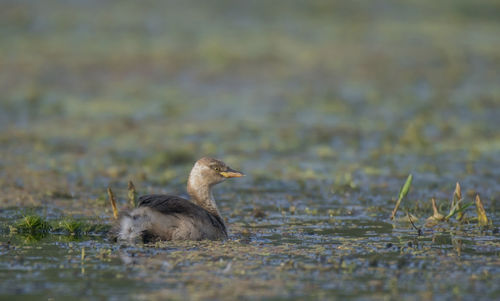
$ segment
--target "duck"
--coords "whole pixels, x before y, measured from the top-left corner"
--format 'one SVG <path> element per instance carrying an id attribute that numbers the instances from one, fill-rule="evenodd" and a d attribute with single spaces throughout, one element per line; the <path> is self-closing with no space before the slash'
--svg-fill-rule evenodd
<path id="1" fill-rule="evenodd" d="M 235 178 L 245 176 L 242 172 L 232 169 L 222 161 L 211 157 L 204 157 L 196 161 L 190 172 L 187 183 L 187 192 L 191 198 L 187 199 L 174 195 L 152 194 L 139 197 L 137 208 L 121 213 L 111 231 L 111 236 L 115 241 L 144 242 L 186 240 L 224 240 L 228 238 L 227 228 L 214 199 L 212 191 L 213 186 L 231 178 Z"/>

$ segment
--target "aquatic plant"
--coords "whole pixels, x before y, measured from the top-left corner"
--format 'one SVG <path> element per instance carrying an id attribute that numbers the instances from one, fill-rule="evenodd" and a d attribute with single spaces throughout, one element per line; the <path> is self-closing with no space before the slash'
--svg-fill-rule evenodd
<path id="1" fill-rule="evenodd" d="M 409 174 L 405 183 L 402 187 L 399 193 L 398 199 L 395 206 L 394 210 L 392 212 L 390 219 L 393 220 L 395 216 L 403 198 L 407 195 L 411 186 L 412 180 L 412 174 Z"/>
<path id="2" fill-rule="evenodd" d="M 477 194 L 475 199 L 475 203 L 478 217 L 478 224 L 481 226 L 488 226 L 489 224 L 488 218 L 487 218 L 485 209 L 484 208 L 483 204 L 479 196 L 479 194 Z"/>
<path id="3" fill-rule="evenodd" d="M 82 221 L 75 220 L 70 218 L 66 218 L 58 222 L 58 229 L 59 229 L 71 235 L 77 235 L 82 233 L 82 231 L 84 224 Z"/>
<path id="4" fill-rule="evenodd" d="M 37 215 L 26 215 L 13 226 L 10 226 L 11 232 L 17 232 L 34 234 L 37 233 L 46 233 L 51 230 L 51 226 L 46 220 L 41 217 Z"/>
<path id="5" fill-rule="evenodd" d="M 118 212 L 114 195 L 110 187 L 107 188 L 108 197 L 110 201 L 112 207 L 114 219 L 117 219 L 118 217 Z"/>
<path id="6" fill-rule="evenodd" d="M 475 203 L 471 202 L 462 205 L 463 198 L 462 197 L 460 184 L 457 181 L 450 208 L 450 210 L 448 214 L 445 218 L 446 222 L 447 221 L 456 214 L 456 221 L 460 221 L 464 220 L 465 215 L 465 211 L 466 209 L 474 204 Z"/>
<path id="7" fill-rule="evenodd" d="M 132 181 L 129 181 L 128 184 L 128 194 L 129 202 L 132 208 L 135 208 L 136 206 L 136 201 L 137 193 L 135 187 L 135 186 Z"/>
<path id="8" fill-rule="evenodd" d="M 432 203 L 433 215 L 427 218 L 425 226 L 427 227 L 431 227 L 439 222 L 443 221 L 445 220 L 445 216 L 439 212 L 438 208 L 437 207 L 435 198 L 432 198 L 431 201 Z"/>
<path id="9" fill-rule="evenodd" d="M 110 225 L 98 223 L 88 222 L 84 220 L 79 220 L 72 217 L 62 217 L 56 220 L 48 221 L 44 218 L 35 214 L 27 215 L 20 219 L 12 225 L 9 226 L 11 234 L 19 233 L 22 234 L 27 234 L 31 236 L 35 235 L 58 234 L 64 233 L 70 235 L 79 235 L 87 233 L 105 233 L 110 229 Z"/>
<path id="10" fill-rule="evenodd" d="M 453 197 L 452 202 L 450 208 L 450 212 L 447 216 L 446 218 L 449 219 L 453 214 L 457 214 L 456 220 L 461 220 L 464 216 L 464 212 L 456 213 L 458 212 L 452 212 L 454 211 L 453 209 L 458 207 L 459 205 L 462 201 L 462 197 L 461 188 L 459 182 L 457 182 L 456 185 L 455 190 L 453 194 Z"/>
<path id="11" fill-rule="evenodd" d="M 432 227 L 442 222 L 448 222 L 452 217 L 456 216 L 456 220 L 460 222 L 468 222 L 477 219 L 479 225 L 484 227 L 490 225 L 491 221 L 488 220 L 484 206 L 478 194 L 476 195 L 475 202 L 471 202 L 463 204 L 463 200 L 460 185 L 457 181 L 456 186 L 450 206 L 449 212 L 446 216 L 439 212 L 435 198 L 431 198 L 433 214 L 426 219 L 425 227 Z M 397 203 L 391 215 L 391 219 L 393 219 L 401 203 L 401 201 L 407 194 L 411 185 L 412 178 L 410 174 L 400 191 Z M 477 218 L 471 219 L 465 219 L 465 210 L 475 204 L 476 206 Z M 421 230 L 413 223 L 419 219 L 412 215 L 407 211 L 405 222 L 406 221 L 410 222 L 420 235 Z"/>

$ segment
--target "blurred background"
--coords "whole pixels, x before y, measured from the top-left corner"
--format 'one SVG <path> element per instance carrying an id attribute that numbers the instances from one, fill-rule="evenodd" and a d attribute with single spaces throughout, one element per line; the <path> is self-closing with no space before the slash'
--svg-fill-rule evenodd
<path id="1" fill-rule="evenodd" d="M 479 190 L 489 211 L 498 214 L 500 167 L 500 2 L 488 0 L 402 1 L 93 1 L 1 1 L 0 6 L 0 203 L 4 207 L 42 206 L 51 214 L 109 217 L 111 212 L 105 194 L 107 185 L 114 188 L 122 205 L 125 201 L 127 182 L 133 180 L 139 192 L 183 192 L 187 176 L 194 161 L 209 154 L 248 174 L 247 178 L 220 185 L 216 192 L 222 212 L 233 222 L 250 218 L 256 208 L 262 208 L 271 218 L 290 206 L 299 210 L 339 208 L 363 213 L 371 205 L 388 214 L 399 189 L 409 172 L 414 174 L 413 200 L 421 200 L 430 211 L 429 197 L 449 198 L 457 180 L 471 196 Z"/>
<path id="2" fill-rule="evenodd" d="M 438 177 L 491 174 L 498 178 L 500 142 L 500 63 L 499 4 L 494 1 L 410 1 L 403 3 L 396 1 L 290 1 L 285 4 L 265 1 L 212 1 L 204 3 L 186 1 L 2 1 L 0 16 L 1 161 L 5 182 L 21 177 L 27 186 L 36 179 L 22 174 L 33 172 L 41 176 L 39 182 L 68 182 L 74 192 L 82 185 L 86 189 L 101 188 L 111 181 L 122 182 L 127 179 L 146 180 L 157 187 L 184 183 L 188 169 L 196 159 L 204 155 L 216 156 L 247 172 L 252 180 L 323 179 L 342 181 L 338 176 L 356 172 L 366 175 L 401 175 L 413 170 Z"/>

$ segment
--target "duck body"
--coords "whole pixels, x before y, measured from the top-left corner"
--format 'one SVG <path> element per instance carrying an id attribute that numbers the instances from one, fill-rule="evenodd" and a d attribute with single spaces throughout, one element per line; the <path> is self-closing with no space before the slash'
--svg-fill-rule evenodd
<path id="1" fill-rule="evenodd" d="M 227 238 L 227 229 L 221 217 L 213 214 L 190 201 L 180 197 L 169 195 L 146 195 L 139 198 L 138 208 L 122 215 L 120 219 L 118 236 L 118 240 L 134 241 L 138 239 L 147 242 L 161 240 L 222 240 Z"/>
<path id="2" fill-rule="evenodd" d="M 147 242 L 162 240 L 222 240 L 228 237 L 227 229 L 218 209 L 212 194 L 212 187 L 228 178 L 244 176 L 241 172 L 229 168 L 224 162 L 208 157 L 204 157 L 197 161 L 190 173 L 187 186 L 187 190 L 190 196 L 190 201 L 179 196 L 157 194 L 140 196 L 138 206 L 130 211 L 121 213 L 111 232 L 111 237 L 116 240 L 134 242 L 138 241 Z"/>

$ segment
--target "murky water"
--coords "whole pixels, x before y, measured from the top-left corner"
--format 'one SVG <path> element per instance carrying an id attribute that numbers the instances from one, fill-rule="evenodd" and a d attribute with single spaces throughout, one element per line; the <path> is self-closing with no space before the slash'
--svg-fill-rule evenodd
<path id="1" fill-rule="evenodd" d="M 500 188 L 500 58 L 499 5 L 490 1 L 456 1 L 452 3 L 379 1 L 366 3 L 289 2 L 285 5 L 265 1 L 196 3 L 192 2 L 35 2 L 4 1 L 0 5 L 0 268 L 0 299 L 43 299 L 281 299 L 500 299 L 500 237 L 498 231 Z M 183 193 L 187 175 L 195 159 L 205 155 L 215 156 L 247 174 L 245 178 L 229 181 L 216 187 L 215 196 L 231 231 L 228 242 L 174 242 L 134 246 L 109 243 L 101 230 L 79 236 L 56 231 L 41 235 L 20 234 L 10 230 L 25 214 L 38 214 L 52 223 L 70 217 L 89 223 L 108 226 L 113 220 L 105 189 L 112 186 L 121 209 L 127 206 L 127 182 L 132 179 L 139 193 Z M 479 193 L 491 223 L 487 228 L 478 227 L 474 205 L 466 211 L 470 223 L 444 222 L 432 228 L 423 227 L 432 210 L 430 199 L 434 197 L 442 214 L 447 214 L 457 180 L 468 203 Z M 415 179 L 395 222 L 388 220 L 399 191 L 409 172 Z M 416 217 L 415 226 L 422 227 L 422 236 L 404 218 L 406 210 Z"/>
<path id="2" fill-rule="evenodd" d="M 443 299 L 461 297 L 467 299 L 481 294 L 486 298 L 495 298 L 498 288 L 498 235 L 490 231 L 480 232 L 473 226 L 444 230 L 429 230 L 419 237 L 412 230 L 369 218 L 345 218 L 310 217 L 301 215 L 294 217 L 287 217 L 265 220 L 254 225 L 242 225 L 227 242 L 172 242 L 143 246 L 121 246 L 104 241 L 98 236 L 76 237 L 57 235 L 35 238 L 19 235 L 2 235 L 1 262 L 2 297 L 18 296 L 60 298 L 74 296 L 93 298 L 185 298 L 287 297 L 343 297 L 384 298 L 388 296 L 438 297 Z M 82 248 L 86 254 L 82 261 Z"/>

